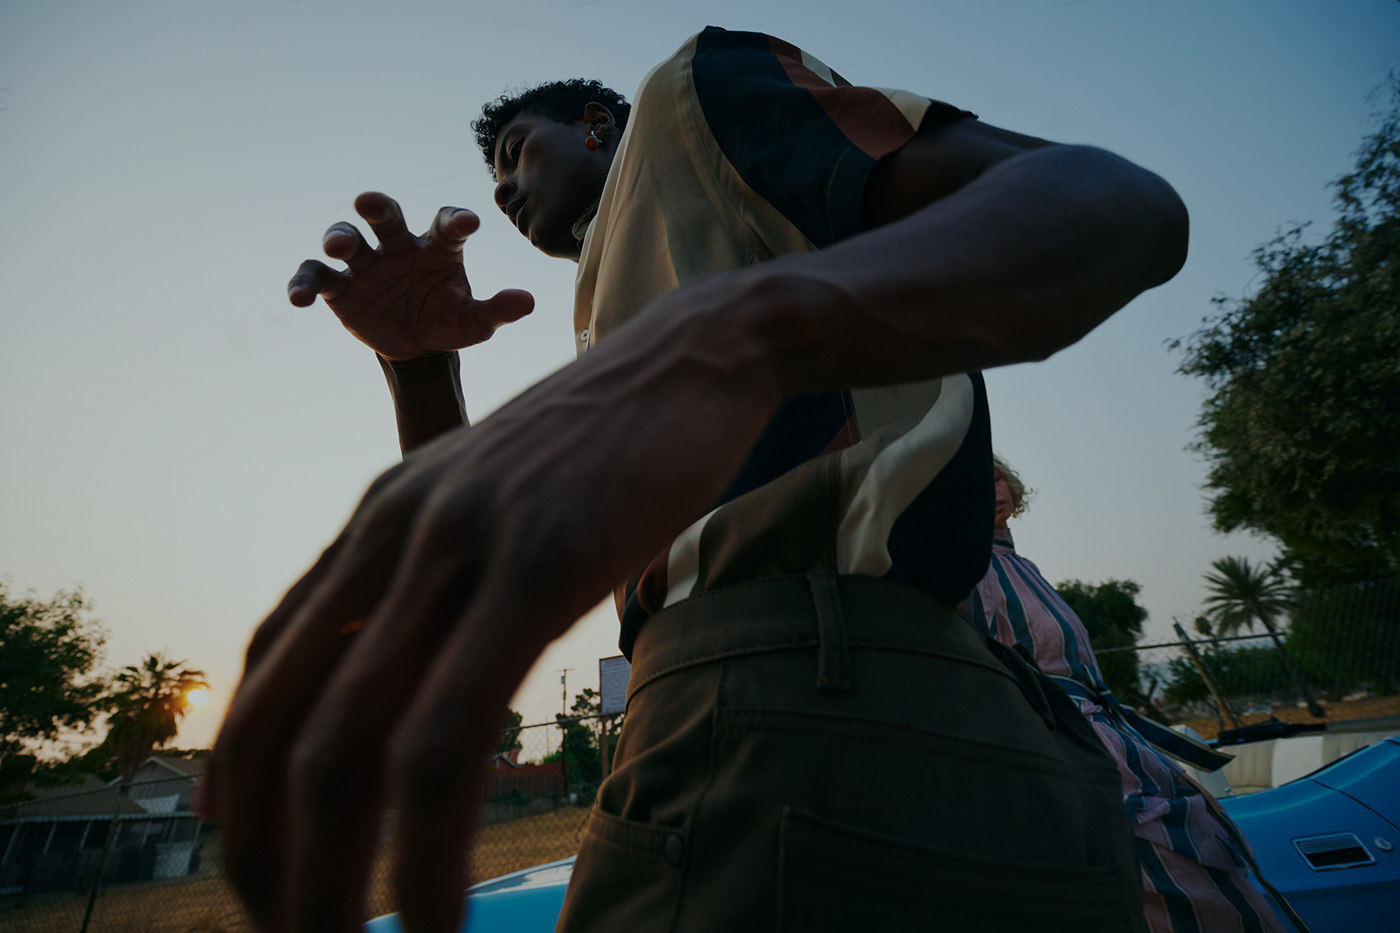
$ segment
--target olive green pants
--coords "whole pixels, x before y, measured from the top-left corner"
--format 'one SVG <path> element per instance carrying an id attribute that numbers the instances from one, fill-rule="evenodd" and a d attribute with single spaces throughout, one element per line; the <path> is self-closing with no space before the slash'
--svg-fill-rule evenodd
<path id="1" fill-rule="evenodd" d="M 1116 768 L 1073 703 L 1019 657 L 985 639 L 945 605 L 917 590 L 871 578 L 814 573 L 737 585 L 685 601 L 647 620 L 635 645 L 625 722 L 612 774 L 598 791 L 558 928 L 563 931 L 860 931 L 872 922 L 882 929 L 968 931 L 1122 931 L 1142 929 L 1141 887 Z"/>

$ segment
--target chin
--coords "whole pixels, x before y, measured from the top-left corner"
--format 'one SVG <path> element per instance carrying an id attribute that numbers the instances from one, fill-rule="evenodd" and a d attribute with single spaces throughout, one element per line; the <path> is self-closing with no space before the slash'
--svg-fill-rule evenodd
<path id="1" fill-rule="evenodd" d="M 531 244 L 537 249 L 549 256 L 556 258 L 563 258 L 577 261 L 580 257 L 581 251 L 581 244 L 570 235 L 562 242 L 557 240 L 531 239 Z"/>

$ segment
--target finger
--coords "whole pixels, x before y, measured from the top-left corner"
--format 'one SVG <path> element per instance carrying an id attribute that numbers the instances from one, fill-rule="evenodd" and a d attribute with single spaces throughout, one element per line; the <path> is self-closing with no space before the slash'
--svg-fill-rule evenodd
<path id="1" fill-rule="evenodd" d="M 449 931 L 457 929 L 470 867 L 470 841 L 478 820 L 487 759 L 499 732 L 500 712 L 545 645 L 519 635 L 518 623 L 538 622 L 537 612 L 555 612 L 508 594 L 510 587 L 488 582 L 437 657 L 412 706 L 398 724 L 391 755 L 392 800 L 398 812 L 395 887 L 406 928 L 416 931 Z"/>
<path id="2" fill-rule="evenodd" d="M 337 666 L 363 630 L 354 623 L 370 615 L 395 567 L 394 550 L 387 542 L 365 551 L 364 546 L 393 537 L 389 535 L 354 534 L 347 542 L 347 550 L 331 567 L 240 687 L 224 724 L 214 759 L 218 781 L 216 814 L 224 829 L 223 848 L 226 876 L 255 919 L 275 927 L 287 914 L 286 866 L 290 863 L 289 760 L 291 746 L 306 729 L 306 717 Z"/>
<path id="3" fill-rule="evenodd" d="M 306 307 L 311 305 L 318 294 L 323 295 L 328 300 L 333 299 L 345 288 L 349 280 L 347 275 L 337 271 L 316 260 L 308 260 L 303 262 L 288 284 L 288 296 L 293 306 Z"/>
<path id="4" fill-rule="evenodd" d="M 478 215 L 467 209 L 451 207 L 444 207 L 439 210 L 426 236 L 430 247 L 452 254 L 460 253 L 467 238 L 479 228 L 480 222 Z"/>
<path id="5" fill-rule="evenodd" d="M 534 307 L 534 298 L 530 292 L 520 289 L 504 289 L 481 303 L 482 307 L 478 316 L 480 320 L 493 328 L 519 320 L 530 313 Z"/>
<path id="6" fill-rule="evenodd" d="M 322 580 L 340 550 L 344 538 L 339 538 L 322 553 L 315 563 L 288 592 L 269 616 L 255 631 L 245 654 L 244 674 L 239 687 L 258 666 L 288 627 L 296 612 L 314 588 Z M 197 786 L 191 802 L 192 809 L 203 818 L 212 820 L 219 807 L 217 766 L 219 757 L 218 747 L 222 738 L 222 726 L 207 768 Z"/>
<path id="7" fill-rule="evenodd" d="M 308 928 L 353 929 L 363 915 L 363 904 L 383 809 L 386 748 L 402 711 L 410 704 L 451 620 L 451 606 L 462 602 L 476 581 L 459 570 L 461 558 L 453 560 L 450 571 L 424 572 L 416 551 L 406 555 L 399 576 L 316 703 L 292 756 L 292 827 L 290 885 L 293 895 L 292 916 Z"/>
<path id="8" fill-rule="evenodd" d="M 345 262 L 352 272 L 357 273 L 364 271 L 373 265 L 378 256 L 377 252 L 365 239 L 358 229 L 352 224 L 342 222 L 331 226 L 323 237 L 323 249 L 328 256 Z"/>
<path id="9" fill-rule="evenodd" d="M 386 253 L 404 252 L 421 244 L 419 238 L 408 230 L 399 204 L 393 199 L 379 192 L 366 192 L 357 197 L 354 205 L 356 210 L 367 222 L 377 237 L 382 251 Z"/>

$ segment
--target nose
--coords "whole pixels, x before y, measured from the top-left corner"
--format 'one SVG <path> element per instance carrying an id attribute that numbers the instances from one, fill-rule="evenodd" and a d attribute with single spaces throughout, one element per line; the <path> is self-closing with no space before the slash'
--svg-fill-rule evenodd
<path id="1" fill-rule="evenodd" d="M 507 203 L 517 189 L 515 184 L 508 181 L 502 181 L 497 184 L 494 191 L 494 200 L 499 209 L 504 211 Z"/>

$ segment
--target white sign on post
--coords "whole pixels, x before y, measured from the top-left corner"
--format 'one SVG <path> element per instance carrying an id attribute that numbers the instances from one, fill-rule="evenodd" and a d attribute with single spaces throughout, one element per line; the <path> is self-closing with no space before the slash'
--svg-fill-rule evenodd
<path id="1" fill-rule="evenodd" d="M 602 714 L 610 714 L 624 712 L 627 687 L 630 675 L 630 662 L 622 655 L 599 659 L 600 701 Z"/>

